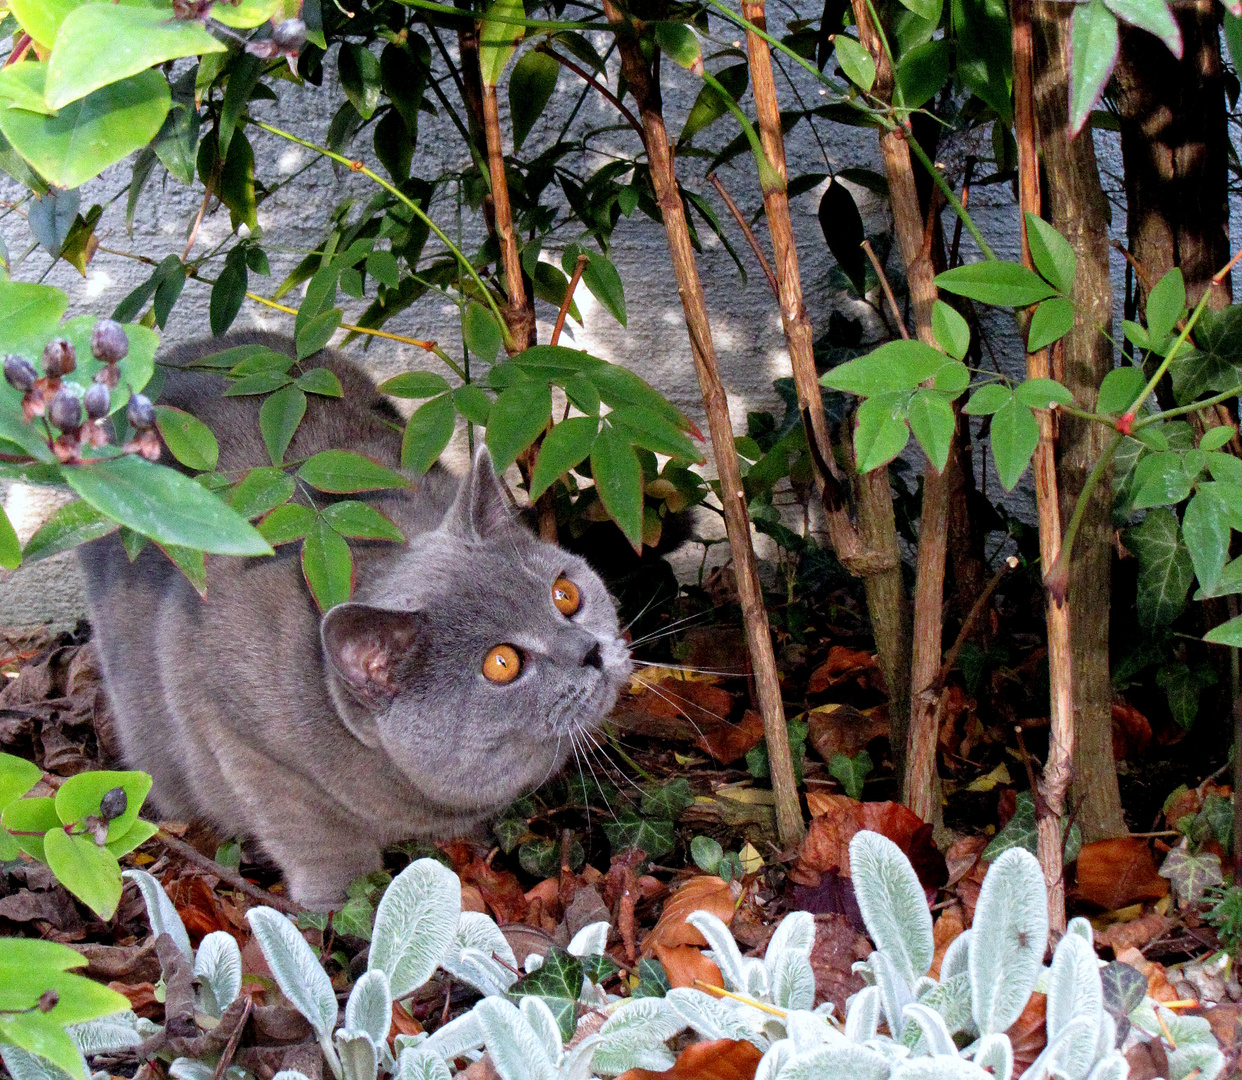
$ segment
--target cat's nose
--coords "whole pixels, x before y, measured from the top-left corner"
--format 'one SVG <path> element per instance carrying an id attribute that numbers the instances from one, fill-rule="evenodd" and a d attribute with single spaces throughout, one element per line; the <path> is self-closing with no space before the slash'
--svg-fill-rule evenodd
<path id="1" fill-rule="evenodd" d="M 602 654 L 598 641 L 593 643 L 586 653 L 582 656 L 581 666 L 587 666 L 592 667 L 598 670 L 602 669 L 603 663 Z"/>

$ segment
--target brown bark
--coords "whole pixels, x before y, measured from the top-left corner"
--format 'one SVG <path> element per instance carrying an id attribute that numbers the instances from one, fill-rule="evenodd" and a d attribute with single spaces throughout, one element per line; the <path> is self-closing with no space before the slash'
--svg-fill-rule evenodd
<path id="1" fill-rule="evenodd" d="M 830 542 L 843 567 L 862 576 L 880 665 L 890 694 L 890 716 L 905 718 L 908 711 L 908 614 L 887 468 L 876 471 L 855 485 L 854 494 L 858 509 L 858 528 L 851 522 L 841 478 L 832 471 L 833 458 L 830 435 L 814 363 L 812 325 L 804 303 L 788 197 L 783 185 L 765 190 L 763 195 L 773 250 L 777 293 L 797 392 L 808 441 L 816 446 L 816 483 L 824 505 Z M 785 151 L 769 47 L 762 37 L 748 29 L 747 42 L 751 80 L 763 150 L 783 181 L 787 179 Z M 743 14 L 753 25 L 766 30 L 765 0 L 743 0 Z"/>
<path id="2" fill-rule="evenodd" d="M 924 820 L 931 820 L 935 811 L 934 788 L 937 723 L 936 696 L 932 689 L 942 661 L 942 607 L 948 524 L 949 477 L 928 463 L 925 468 L 915 591 L 910 684 L 911 704 L 902 800 Z M 931 316 L 937 293 L 931 254 L 933 230 L 926 227 L 920 207 L 910 151 L 902 131 L 882 131 L 880 138 L 898 244 L 904 260 L 918 339 L 935 347 Z M 851 0 L 861 42 L 867 47 L 876 65 L 875 97 L 890 101 L 894 74 L 865 0 Z"/>
<path id="3" fill-rule="evenodd" d="M 1129 250 L 1154 285 L 1168 270 L 1180 265 L 1186 281 L 1189 303 L 1194 306 L 1216 271 L 1229 260 L 1228 141 L 1224 76 L 1219 37 L 1220 8 L 1210 0 L 1198 0 L 1172 8 L 1182 33 L 1184 48 L 1181 60 L 1173 56 L 1163 42 L 1149 33 L 1122 25 L 1115 81 L 1126 186 Z M 1211 307 L 1225 307 L 1232 297 L 1228 278 L 1214 286 Z"/>
<path id="4" fill-rule="evenodd" d="M 705 408 L 719 479 L 720 493 L 764 726 L 775 798 L 778 834 L 782 844 L 790 849 L 802 840 L 804 828 L 788 744 L 787 730 L 769 626 L 752 545 L 749 519 L 724 388 L 721 383 L 702 286 L 699 278 L 685 212 L 675 176 L 672 153 L 662 113 L 661 98 L 633 26 L 615 0 L 603 0 L 606 17 L 616 28 L 623 73 L 637 104 L 645 134 L 649 168 L 663 220 Z"/>
<path id="5" fill-rule="evenodd" d="M 1035 797 L 1037 818 L 1037 852 L 1048 890 L 1049 924 L 1054 931 L 1065 931 L 1065 887 L 1062 853 L 1062 820 L 1072 768 L 1073 744 L 1073 677 L 1071 657 L 1070 609 L 1062 587 L 1047 589 L 1046 609 L 1050 686 L 1050 739 L 1048 756 Z M 1019 158 L 1019 198 L 1022 214 L 1022 263 L 1032 266 L 1024 214 L 1039 216 L 1041 197 L 1035 139 L 1033 44 L 1030 0 L 1010 0 L 1013 31 L 1015 128 Z M 1055 459 L 1055 432 L 1051 412 L 1041 409 L 1037 414 L 1040 436 L 1034 459 L 1041 561 L 1046 584 L 1061 547 L 1061 528 Z M 1051 374 L 1048 348 L 1027 355 L 1027 378 L 1047 378 Z"/>
<path id="6" fill-rule="evenodd" d="M 1074 327 L 1054 348 L 1054 375 L 1071 390 L 1080 409 L 1093 412 L 1100 382 L 1113 366 L 1113 346 L 1107 333 L 1113 323 L 1106 207 L 1090 131 L 1067 139 L 1070 10 L 1055 0 L 1037 0 L 1033 23 L 1037 69 L 1035 100 L 1041 156 L 1046 181 L 1044 207 L 1051 224 L 1069 241 L 1078 258 L 1073 300 L 1077 310 Z M 1073 615 L 1070 628 L 1074 718 L 1073 789 L 1076 818 L 1086 843 L 1126 834 L 1112 746 L 1112 687 L 1109 668 L 1112 485 L 1110 473 L 1096 485 L 1076 538 L 1069 570 L 1068 606 Z M 1058 452 L 1057 471 L 1062 523 L 1067 523 L 1090 471 L 1111 437 L 1105 426 L 1062 414 L 1058 418 Z"/>

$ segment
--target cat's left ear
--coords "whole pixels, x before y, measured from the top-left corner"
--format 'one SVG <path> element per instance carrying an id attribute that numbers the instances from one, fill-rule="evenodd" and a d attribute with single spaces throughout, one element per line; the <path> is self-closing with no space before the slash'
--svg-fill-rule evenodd
<path id="1" fill-rule="evenodd" d="M 388 610 L 357 603 L 345 603 L 330 609 L 321 622 L 321 639 L 325 657 L 334 680 L 330 680 L 330 688 L 339 713 L 349 730 L 366 745 L 373 747 L 379 744 L 376 717 L 397 695 L 426 639 L 426 618 L 418 612 Z"/>
<path id="2" fill-rule="evenodd" d="M 469 473 L 463 480 L 454 504 L 446 516 L 445 522 L 455 532 L 468 538 L 487 539 L 519 528 L 512 514 L 508 498 L 495 472 L 492 458 L 486 446 L 481 446 L 476 453 Z"/>

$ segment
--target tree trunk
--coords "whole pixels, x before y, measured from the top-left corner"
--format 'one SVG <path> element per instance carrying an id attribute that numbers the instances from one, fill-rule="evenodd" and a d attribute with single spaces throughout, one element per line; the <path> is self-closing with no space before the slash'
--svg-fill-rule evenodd
<path id="1" fill-rule="evenodd" d="M 1127 198 L 1129 249 L 1152 285 L 1175 266 L 1182 267 L 1190 305 L 1195 305 L 1215 272 L 1229 260 L 1228 139 L 1223 70 L 1219 38 L 1219 7 L 1211 0 L 1196 0 L 1173 9 L 1183 36 L 1184 52 L 1179 61 L 1156 36 L 1122 25 L 1115 80 Z M 1214 286 L 1211 307 L 1220 308 L 1231 302 L 1229 279 Z"/>
<path id="2" fill-rule="evenodd" d="M 1053 0 L 1039 0 L 1034 7 L 1037 129 L 1044 172 L 1043 211 L 1052 224 L 1072 245 L 1078 260 L 1073 299 L 1077 309 L 1074 327 L 1053 349 L 1053 375 L 1070 389 L 1079 408 L 1093 412 L 1099 384 L 1113 366 L 1111 289 L 1105 196 L 1101 187 L 1090 128 L 1072 140 L 1067 137 L 1070 8 Z M 1072 802 L 1077 808 L 1077 819 L 1087 843 L 1126 834 L 1112 749 L 1112 689 L 1109 667 L 1109 634 L 1111 547 L 1111 476 L 1106 476 L 1095 488 L 1076 539 L 1069 571 L 1068 603 L 1073 615 L 1070 628 L 1074 723 Z M 1103 452 L 1111 433 L 1102 425 L 1059 413 L 1057 473 L 1062 522 L 1067 523 L 1092 466 Z"/>

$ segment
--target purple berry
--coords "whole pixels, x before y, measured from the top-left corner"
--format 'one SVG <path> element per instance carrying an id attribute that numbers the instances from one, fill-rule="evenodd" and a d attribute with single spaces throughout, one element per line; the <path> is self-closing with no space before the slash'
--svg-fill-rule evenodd
<path id="1" fill-rule="evenodd" d="M 89 418 L 94 421 L 100 420 L 107 415 L 110 409 L 110 392 L 107 386 L 96 381 L 87 390 L 83 398 L 83 403 Z"/>
<path id="2" fill-rule="evenodd" d="M 82 402 L 72 388 L 65 386 L 57 391 L 51 402 L 48 412 L 49 419 L 53 426 L 67 433 L 76 433 L 82 427 Z"/>
<path id="3" fill-rule="evenodd" d="M 114 320 L 104 319 L 97 323 L 92 333 L 91 346 L 92 355 L 100 361 L 111 364 L 117 363 L 127 355 L 129 348 L 128 338 L 122 326 Z"/>
<path id="4" fill-rule="evenodd" d="M 75 370 L 76 366 L 76 356 L 73 344 L 65 339 L 54 339 L 45 346 L 42 356 L 44 375 L 50 378 L 59 378 Z"/>
<path id="5" fill-rule="evenodd" d="M 110 822 L 120 817 L 126 812 L 128 800 L 126 790 L 122 787 L 118 786 L 107 791 L 101 799 L 100 810 L 100 815 L 105 822 Z"/>
<path id="6" fill-rule="evenodd" d="M 153 404 L 144 394 L 133 394 L 130 399 L 127 410 L 127 419 L 131 426 L 140 431 L 152 428 L 156 422 L 155 410 Z"/>
<path id="7" fill-rule="evenodd" d="M 299 18 L 290 18 L 279 23 L 272 32 L 272 40 L 284 53 L 295 53 L 300 51 L 306 40 L 306 26 L 303 20 Z"/>
<path id="8" fill-rule="evenodd" d="M 22 357 L 10 354 L 4 359 L 4 375 L 9 384 L 19 391 L 26 392 L 30 391 L 39 376 L 31 363 Z"/>

